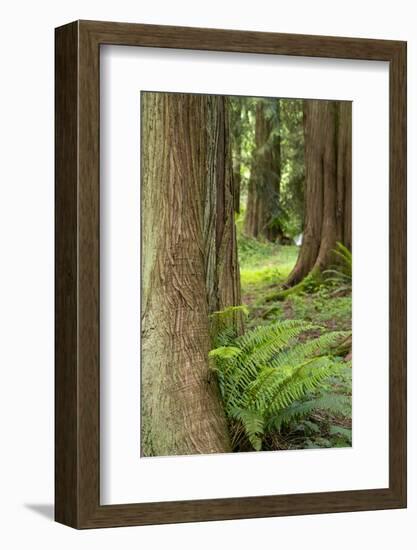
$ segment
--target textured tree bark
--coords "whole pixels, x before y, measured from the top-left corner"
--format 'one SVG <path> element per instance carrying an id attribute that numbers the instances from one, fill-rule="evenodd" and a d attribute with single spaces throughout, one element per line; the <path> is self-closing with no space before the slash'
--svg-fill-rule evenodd
<path id="1" fill-rule="evenodd" d="M 332 252 L 338 240 L 351 249 L 351 116 L 351 103 L 319 100 L 305 100 L 304 105 L 305 149 L 305 199 L 303 240 L 297 262 L 287 281 L 288 286 L 296 284 L 310 273 L 324 270 L 335 261 Z"/>
<path id="2" fill-rule="evenodd" d="M 240 199 L 241 177 L 241 167 L 242 145 L 242 99 L 234 96 L 233 101 L 234 107 L 230 109 L 231 113 L 231 124 L 230 135 L 231 139 L 232 161 L 233 186 L 234 188 L 234 209 L 236 213 L 240 213 Z"/>
<path id="3" fill-rule="evenodd" d="M 275 102 L 276 113 L 275 122 L 266 112 L 265 104 L 262 100 L 257 102 L 256 107 L 255 132 L 255 147 L 249 184 L 244 229 L 246 235 L 255 238 L 262 236 L 268 240 L 274 241 L 282 235 L 282 231 L 278 221 L 279 213 L 279 199 L 281 174 L 280 157 L 280 136 L 274 131 L 274 124 L 279 124 L 279 101 Z"/>
<path id="4" fill-rule="evenodd" d="M 236 237 L 233 216 L 233 194 L 225 101 L 223 97 L 180 94 L 144 93 L 142 97 L 142 353 L 141 361 L 142 381 L 142 456 L 153 456 L 224 452 L 231 451 L 228 430 L 216 382 L 209 371 L 208 354 L 210 347 L 209 313 L 225 306 L 238 304 L 240 300 L 240 287 L 236 248 Z"/>

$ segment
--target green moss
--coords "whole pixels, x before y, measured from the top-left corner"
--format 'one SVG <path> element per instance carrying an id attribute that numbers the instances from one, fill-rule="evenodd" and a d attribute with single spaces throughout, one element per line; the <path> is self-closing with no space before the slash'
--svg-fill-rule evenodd
<path id="1" fill-rule="evenodd" d="M 339 329 L 350 328 L 351 322 L 352 299 L 350 294 L 346 296 L 335 297 L 324 290 L 312 295 L 295 295 L 288 298 L 290 306 L 292 310 L 294 318 L 301 318 L 321 324 L 332 324 Z"/>

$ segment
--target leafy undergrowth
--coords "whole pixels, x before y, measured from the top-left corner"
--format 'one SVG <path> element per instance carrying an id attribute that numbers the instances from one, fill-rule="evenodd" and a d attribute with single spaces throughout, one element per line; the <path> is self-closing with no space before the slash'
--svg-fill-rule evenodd
<path id="1" fill-rule="evenodd" d="M 350 447 L 352 443 L 351 414 L 351 387 L 352 379 L 350 366 L 341 366 L 336 375 L 328 378 L 315 393 L 305 398 L 304 403 L 315 402 L 315 408 L 308 417 L 291 423 L 279 432 L 271 433 L 264 446 L 270 450 L 285 450 L 304 449 Z"/>
<path id="2" fill-rule="evenodd" d="M 335 280 L 327 281 L 319 281 L 299 293 L 291 294 L 282 300 L 271 301 L 268 297 L 284 282 L 295 264 L 299 250 L 298 246 L 288 246 L 258 241 L 239 236 L 239 255 L 243 303 L 248 307 L 247 329 L 251 330 L 262 325 L 267 325 L 282 321 L 300 320 L 320 327 L 298 337 L 298 342 L 310 341 L 324 331 L 351 331 L 351 292 L 349 287 Z M 262 450 L 273 450 L 340 447 L 351 446 L 352 441 L 351 428 L 351 397 L 352 375 L 350 365 L 346 360 L 350 359 L 351 338 L 348 338 L 336 353 L 336 358 L 340 363 L 340 368 L 311 391 L 306 393 L 300 401 L 293 405 L 307 412 L 282 425 L 279 430 L 269 430 L 263 437 Z M 238 451 L 252 450 L 249 442 L 241 438 Z"/>
<path id="3" fill-rule="evenodd" d="M 260 314 L 264 309 L 269 308 L 265 301 L 266 296 L 275 288 L 286 280 L 295 263 L 299 250 L 297 246 L 287 246 L 266 242 L 262 242 L 242 236 L 239 236 L 239 252 L 240 272 L 243 298 L 243 302 L 252 308 L 254 314 Z"/>

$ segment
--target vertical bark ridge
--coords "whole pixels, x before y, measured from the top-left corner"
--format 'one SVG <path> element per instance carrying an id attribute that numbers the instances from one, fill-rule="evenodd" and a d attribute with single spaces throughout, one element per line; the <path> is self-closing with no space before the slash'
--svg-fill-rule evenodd
<path id="1" fill-rule="evenodd" d="M 218 149 L 216 136 L 207 128 L 215 117 L 216 106 L 209 96 L 178 94 L 144 93 L 142 97 L 143 104 L 142 147 L 142 348 L 141 361 L 142 383 L 142 441 L 141 452 L 145 456 L 225 452 L 231 450 L 227 426 L 217 387 L 209 373 L 208 352 L 210 348 L 209 319 L 210 296 L 216 287 L 216 282 L 208 284 L 207 273 L 214 271 L 213 246 L 210 240 L 216 224 L 211 220 L 209 212 L 216 212 L 216 197 L 212 190 L 212 165 L 216 156 L 211 149 Z"/>

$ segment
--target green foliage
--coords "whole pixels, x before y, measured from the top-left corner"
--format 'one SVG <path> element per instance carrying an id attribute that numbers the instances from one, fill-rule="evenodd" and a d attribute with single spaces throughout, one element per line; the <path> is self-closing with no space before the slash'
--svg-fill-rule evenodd
<path id="1" fill-rule="evenodd" d="M 338 241 L 333 251 L 337 264 L 332 268 L 324 271 L 324 274 L 328 282 L 332 282 L 340 287 L 343 286 L 343 288 L 351 286 L 352 282 L 352 252 L 345 246 Z"/>
<path id="2" fill-rule="evenodd" d="M 325 411 L 333 414 L 347 417 L 351 415 L 351 398 L 346 395 L 334 393 L 327 393 L 320 396 L 293 404 L 289 407 L 278 414 L 270 418 L 267 427 L 269 430 L 274 429 L 281 430 L 282 427 L 289 426 L 295 421 L 299 421 L 318 410 Z"/>
<path id="3" fill-rule="evenodd" d="M 351 429 L 335 425 L 331 425 L 329 431 L 331 435 L 335 435 L 347 440 L 351 443 L 352 439 L 352 433 Z"/>
<path id="4" fill-rule="evenodd" d="M 325 324 L 329 323 L 333 326 L 341 326 L 347 329 L 351 327 L 351 317 L 352 299 L 350 294 L 345 296 L 333 297 L 328 289 L 322 289 L 315 294 L 307 296 L 303 295 L 293 295 L 288 298 L 288 307 L 291 307 L 294 318 L 300 318 L 320 324 Z"/>
<path id="5" fill-rule="evenodd" d="M 257 287 L 264 286 L 270 286 L 278 284 L 285 280 L 287 271 L 284 266 L 281 268 L 265 266 L 258 269 L 242 269 L 241 274 L 241 285 L 248 289 L 253 286 Z"/>
<path id="6" fill-rule="evenodd" d="M 230 306 L 220 311 L 216 311 L 209 315 L 210 325 L 210 331 L 211 341 L 215 343 L 218 346 L 229 343 L 237 334 L 236 328 L 242 325 L 243 321 L 249 314 L 249 308 L 245 305 L 241 305 L 237 306 Z"/>
<path id="7" fill-rule="evenodd" d="M 288 414 L 278 415 L 271 419 L 271 425 L 266 427 L 267 431 L 271 431 L 276 427 L 280 428 L 281 438 L 287 448 L 295 449 L 301 448 L 345 447 L 352 445 L 351 422 L 352 406 L 351 401 L 352 371 L 350 362 L 340 362 L 340 367 L 324 381 L 320 385 L 312 394 L 306 395 L 304 399 L 294 404 Z"/>
<path id="8" fill-rule="evenodd" d="M 225 328 L 231 325 L 235 315 L 240 313 L 246 317 L 249 313 L 249 308 L 245 305 L 240 305 L 238 306 L 230 306 L 222 310 L 213 312 L 209 317 L 216 322 L 217 325 Z"/>
<path id="9" fill-rule="evenodd" d="M 251 238 L 244 235 L 238 231 L 238 247 L 240 265 L 245 269 L 252 269 L 266 266 L 273 267 L 279 267 L 284 271 L 284 266 L 288 265 L 288 268 L 292 268 L 298 256 L 299 248 L 294 245 L 281 245 L 276 243 L 272 243 L 268 241 L 263 241 Z"/>
<path id="10" fill-rule="evenodd" d="M 299 248 L 250 238 L 242 234 L 249 181 L 255 182 L 256 156 L 280 146 L 279 195 L 273 220 L 280 226 L 285 236 L 294 237 L 303 231 L 304 166 L 303 100 L 256 98 L 232 98 L 231 122 L 234 168 L 240 176 L 240 214 L 236 216 L 241 283 L 243 301 L 251 307 L 245 323 L 248 328 L 257 327 L 239 338 L 230 321 L 244 311 L 213 314 L 212 323 L 217 326 L 211 354 L 211 363 L 217 374 L 235 445 L 241 450 L 258 449 L 307 448 L 345 446 L 351 443 L 351 367 L 341 358 L 350 353 L 352 254 L 338 243 L 334 252 L 334 265 L 324 273 L 314 273 L 290 289 L 282 287 L 297 260 Z M 263 111 L 269 127 L 269 137 L 261 148 L 255 149 L 256 108 L 260 101 L 263 105 Z M 296 332 L 284 339 L 286 329 Z"/>
<path id="11" fill-rule="evenodd" d="M 222 344 L 210 352 L 212 368 L 216 371 L 225 410 L 233 429 L 233 440 L 236 445 L 242 438 L 246 438 L 254 450 L 260 450 L 267 431 L 272 427 L 279 430 L 284 423 L 298 418 L 300 414 L 296 409 L 292 416 L 291 409 L 307 395 L 311 395 L 325 379 L 336 372 L 341 364 L 332 352 L 342 340 L 348 336 L 346 332 L 325 333 L 314 339 L 301 342 L 297 338 L 319 328 L 303 321 L 292 320 L 273 323 L 258 327 L 235 339 L 230 333 L 226 337 L 222 336 Z M 287 415 L 285 420 L 277 421 L 282 415 Z"/>
<path id="12" fill-rule="evenodd" d="M 285 281 L 293 267 L 297 257 L 299 250 L 297 246 L 282 245 L 265 241 L 261 241 L 247 237 L 241 233 L 238 221 L 238 248 L 240 268 L 241 284 L 244 292 L 249 291 L 254 287 L 257 291 L 266 289 L 271 286 L 275 286 Z"/>
<path id="13" fill-rule="evenodd" d="M 324 286 L 322 275 L 319 271 L 312 271 L 303 279 L 297 284 L 289 288 L 280 289 L 279 291 L 274 291 L 266 297 L 266 301 L 282 301 L 290 297 L 302 294 L 309 293 L 313 293 L 320 289 Z"/>

